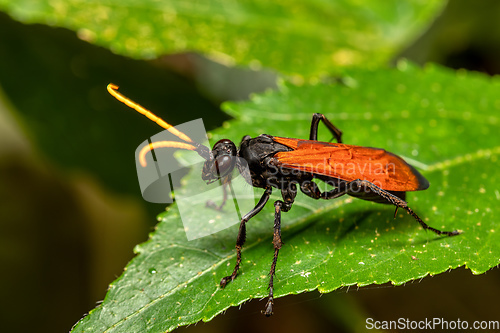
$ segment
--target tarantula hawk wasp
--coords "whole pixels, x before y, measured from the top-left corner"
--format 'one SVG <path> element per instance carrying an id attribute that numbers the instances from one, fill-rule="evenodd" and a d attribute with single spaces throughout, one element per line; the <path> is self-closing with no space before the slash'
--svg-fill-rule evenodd
<path id="1" fill-rule="evenodd" d="M 256 137 L 244 136 L 238 149 L 234 143 L 227 139 L 219 140 L 212 149 L 198 143 L 146 109 L 117 92 L 118 86 L 109 83 L 107 88 L 110 94 L 120 101 L 144 115 L 185 142 L 165 141 L 153 142 L 143 148 L 139 155 L 142 166 L 146 164 L 145 156 L 150 150 L 167 147 L 196 151 L 205 160 L 201 178 L 208 183 L 221 180 L 224 184 L 237 164 L 236 157 L 244 159 L 248 164 L 250 172 L 250 181 L 252 186 L 265 189 L 262 196 L 254 208 L 242 217 L 236 242 L 236 263 L 231 274 L 221 279 L 220 284 L 222 288 L 236 278 L 242 260 L 241 253 L 246 237 L 246 223 L 263 209 L 269 199 L 274 187 L 281 191 L 282 199 L 274 201 L 275 211 L 273 239 L 274 254 L 269 275 L 269 294 L 264 313 L 267 317 L 273 314 L 274 294 L 273 282 L 279 252 L 282 246 L 281 231 L 281 213 L 291 209 L 299 189 L 304 194 L 315 199 L 334 199 L 346 194 L 362 199 L 396 206 L 395 217 L 398 208 L 404 209 L 425 229 L 440 235 L 455 236 L 459 231 L 443 231 L 430 227 L 410 208 L 405 200 L 405 192 L 424 190 L 429 187 L 429 182 L 414 168 L 396 155 L 381 149 L 342 144 L 342 132 L 329 121 L 323 114 L 315 113 L 312 117 L 309 140 L 279 137 L 263 134 Z M 331 133 L 338 143 L 317 141 L 318 133 L 318 126 L 321 121 Z M 334 186 L 332 190 L 322 192 L 314 181 L 315 177 Z"/>

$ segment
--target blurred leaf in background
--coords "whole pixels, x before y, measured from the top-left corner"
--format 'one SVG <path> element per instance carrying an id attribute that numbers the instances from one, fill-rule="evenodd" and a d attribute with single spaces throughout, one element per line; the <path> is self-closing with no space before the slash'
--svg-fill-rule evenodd
<path id="1" fill-rule="evenodd" d="M 295 82 L 337 82 L 347 68 L 379 68 L 401 54 L 420 63 L 432 60 L 450 65 L 498 73 L 498 51 L 494 46 L 500 34 L 496 33 L 494 15 L 499 9 L 499 3 L 489 0 L 475 6 L 464 0 L 451 1 L 441 16 L 429 27 L 445 5 L 446 1 L 345 1 L 296 3 L 236 2 L 160 2 L 146 1 L 94 2 L 19 0 L 14 1 L 0 0 L 0 26 L 0 84 L 4 91 L 0 119 L 0 233 L 2 284 L 7 290 L 0 319 L 6 331 L 47 332 L 66 330 L 104 297 L 106 286 L 121 273 L 136 244 L 147 239 L 147 233 L 156 222 L 155 217 L 165 206 L 144 203 L 139 195 L 132 154 L 138 144 L 159 131 L 158 127 L 123 107 L 104 92 L 106 83 L 119 83 L 123 92 L 176 125 L 202 116 L 208 129 L 214 129 L 230 117 L 219 110 L 219 103 L 226 100 L 246 99 L 250 93 L 276 87 L 276 73 L 284 73 Z M 238 319 L 240 313 L 234 309 L 207 325 L 187 328 L 191 330 L 260 330 L 293 329 L 323 330 L 327 327 L 352 332 L 369 315 L 389 316 L 403 313 L 419 316 L 467 314 L 469 318 L 486 319 L 488 303 L 472 293 L 456 293 L 461 281 L 467 288 L 498 295 L 498 274 L 494 271 L 471 280 L 468 274 L 461 270 L 409 288 L 377 289 L 344 295 L 334 294 L 309 303 L 307 294 L 293 298 L 286 311 L 267 321 L 260 318 L 261 302 L 252 302 L 240 312 L 254 314 Z M 317 106 L 293 101 L 308 117 L 288 124 L 296 137 L 306 128 L 310 114 L 322 106 L 319 98 Z M 243 134 L 259 134 L 267 128 L 258 124 L 242 133 L 218 132 L 238 141 Z M 417 136 L 396 144 L 398 151 L 424 151 L 410 144 L 421 140 Z M 372 101 L 369 95 L 361 107 L 374 115 L 385 110 L 372 110 Z M 358 105 L 345 100 L 342 106 L 346 111 Z M 234 241 L 230 236 L 225 251 L 231 251 Z M 372 83 L 386 82 L 383 72 Z M 429 152 L 439 155 L 442 151 L 434 147 Z M 268 236 L 267 227 L 262 228 L 263 239 Z M 288 298 L 276 301 L 286 307 Z M 471 308 L 468 304 L 480 304 L 485 307 Z M 350 143 L 363 138 L 355 135 Z M 473 125 L 474 130 L 481 131 L 481 126 Z"/>
<path id="2" fill-rule="evenodd" d="M 500 11 L 500 2 L 493 0 L 489 0 L 478 2 L 472 2 L 463 0 L 450 1 L 446 9 L 420 38 L 397 56 L 407 58 L 417 63 L 436 62 L 456 69 L 463 68 L 485 72 L 492 75 L 500 73 L 500 25 L 496 24 Z"/>
<path id="3" fill-rule="evenodd" d="M 77 31 L 80 38 L 109 48 L 115 52 L 137 58 L 151 58 L 168 53 L 190 50 L 195 50 L 229 64 L 247 64 L 277 69 L 282 73 L 311 75 L 328 74 L 338 66 L 371 66 L 386 63 L 396 50 L 413 38 L 439 13 L 445 2 L 440 0 L 426 1 L 413 0 L 359 1 L 256 1 L 250 0 L 238 1 L 218 0 L 202 1 L 112 1 L 102 2 L 92 1 L 82 2 L 69 0 L 47 1 L 19 0 L 14 1 L 2 0 L 0 6 L 18 20 L 62 26 Z"/>

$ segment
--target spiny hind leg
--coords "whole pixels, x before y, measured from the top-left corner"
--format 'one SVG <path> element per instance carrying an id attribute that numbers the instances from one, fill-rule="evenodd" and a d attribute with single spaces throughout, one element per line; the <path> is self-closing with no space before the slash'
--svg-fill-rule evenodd
<path id="1" fill-rule="evenodd" d="M 372 192 L 376 194 L 395 206 L 396 206 L 396 213 L 398 208 L 404 209 L 413 217 L 414 217 L 425 230 L 429 230 L 439 235 L 455 236 L 460 234 L 460 232 L 456 230 L 452 231 L 444 231 L 433 228 L 428 225 L 409 207 L 407 202 L 399 197 L 388 192 L 382 189 L 369 181 L 357 179 L 351 182 L 346 185 L 349 190 L 354 192 L 363 191 L 366 187 Z"/>

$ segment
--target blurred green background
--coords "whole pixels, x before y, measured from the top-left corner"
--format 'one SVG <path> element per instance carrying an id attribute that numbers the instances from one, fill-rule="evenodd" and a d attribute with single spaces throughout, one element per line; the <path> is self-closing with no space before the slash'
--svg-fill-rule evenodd
<path id="1" fill-rule="evenodd" d="M 103 298 L 108 284 L 121 274 L 124 266 L 133 256 L 133 246 L 147 239 L 155 224 L 155 216 L 165 209 L 164 205 L 150 204 L 142 200 L 136 178 L 134 152 L 139 143 L 159 131 L 157 125 L 139 117 L 133 112 L 124 112 L 123 107 L 107 94 L 105 87 L 110 82 L 119 83 L 123 93 L 160 115 L 168 113 L 168 121 L 176 125 L 202 116 L 208 130 L 221 126 L 228 116 L 219 109 L 221 101 L 246 99 L 250 93 L 276 87 L 276 72 L 259 67 L 229 67 L 208 59 L 195 52 L 169 54 L 149 60 L 136 60 L 115 54 L 109 50 L 83 41 L 74 31 L 40 24 L 23 24 L 0 12 L 0 256 L 2 296 L 0 319 L 3 332 L 65 332 Z M 254 332 L 299 331 L 364 331 L 364 320 L 368 317 L 390 320 L 405 317 L 413 319 L 440 317 L 468 320 L 499 319 L 496 309 L 481 301 L 481 294 L 500 294 L 500 272 L 494 269 L 480 276 L 474 276 L 467 270 L 462 268 L 401 287 L 386 285 L 339 291 L 321 296 L 316 292 L 278 299 L 279 312 L 269 320 L 261 315 L 262 302 L 253 301 L 228 311 L 210 322 L 177 329 L 181 331 L 223 332 L 228 331 Z M 500 26 L 497 22 L 500 12 L 500 3 L 493 1 L 470 2 L 461 0 L 449 2 L 439 16 L 392 53 L 389 65 L 402 56 L 420 64 L 432 61 L 452 67 L 482 71 L 492 75 L 500 73 Z"/>

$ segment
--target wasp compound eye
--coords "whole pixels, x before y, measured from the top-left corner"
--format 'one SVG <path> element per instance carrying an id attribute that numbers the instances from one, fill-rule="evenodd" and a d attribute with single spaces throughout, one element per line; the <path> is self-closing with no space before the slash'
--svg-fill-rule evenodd
<path id="1" fill-rule="evenodd" d="M 223 177 L 230 173 L 232 170 L 234 166 L 235 160 L 236 159 L 231 156 L 227 155 L 223 155 L 216 158 L 214 165 L 215 165 L 216 172 L 219 177 Z"/>

